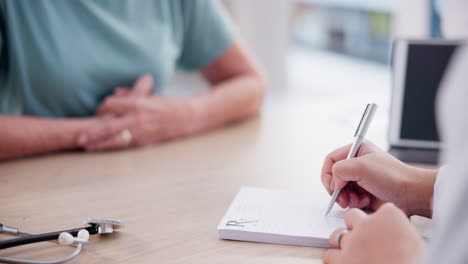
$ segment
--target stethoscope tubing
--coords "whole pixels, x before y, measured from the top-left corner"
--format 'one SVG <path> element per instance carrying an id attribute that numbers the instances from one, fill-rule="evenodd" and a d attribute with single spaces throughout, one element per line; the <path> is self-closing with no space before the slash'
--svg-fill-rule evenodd
<path id="1" fill-rule="evenodd" d="M 73 259 L 79 255 L 83 247 L 83 244 L 79 244 L 73 253 L 66 257 L 60 259 L 47 261 L 27 260 L 10 258 L 2 257 L 0 257 L 0 263 L 22 264 L 58 264 L 67 262 Z"/>
<path id="2" fill-rule="evenodd" d="M 0 241 L 0 250 L 13 247 L 46 241 L 57 240 L 60 234 L 63 232 L 69 233 L 74 236 L 78 236 L 77 235 L 79 231 L 84 229 L 88 231 L 90 235 L 96 234 L 98 233 L 98 229 L 97 225 L 93 225 L 86 227 L 73 229 L 53 232 L 40 234 L 30 235 L 25 236 L 13 239 L 2 241 Z"/>

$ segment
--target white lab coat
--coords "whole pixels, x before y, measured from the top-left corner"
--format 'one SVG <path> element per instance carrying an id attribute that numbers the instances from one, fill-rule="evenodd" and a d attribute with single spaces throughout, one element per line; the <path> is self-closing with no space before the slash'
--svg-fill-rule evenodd
<path id="1" fill-rule="evenodd" d="M 456 263 L 468 263 L 468 46 L 457 52 L 445 77 L 438 96 L 438 118 L 439 130 L 445 145 L 445 149 L 442 155 L 442 163 L 448 164 L 439 171 L 434 191 L 433 212 L 434 233 L 424 257 L 423 263 L 427 264 Z"/>
<path id="2" fill-rule="evenodd" d="M 424 264 L 457 263 L 468 263 L 468 46 L 459 50 L 456 54 L 441 85 L 437 101 L 438 125 L 442 140 L 446 146 L 442 154 L 441 162 L 448 165 L 442 168 L 439 172 L 434 190 L 433 207 L 433 217 L 434 229 L 433 236 L 425 253 L 423 261 Z M 444 36 L 448 38 L 468 38 L 468 0 L 442 0 L 441 4 L 442 16 L 442 31 Z"/>

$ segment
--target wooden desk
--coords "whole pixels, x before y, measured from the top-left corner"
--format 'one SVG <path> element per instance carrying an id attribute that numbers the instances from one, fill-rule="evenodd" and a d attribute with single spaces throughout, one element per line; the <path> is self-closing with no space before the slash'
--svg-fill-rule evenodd
<path id="1" fill-rule="evenodd" d="M 91 243 L 73 263 L 282 263 L 319 263 L 323 249 L 218 240 L 216 228 L 218 223 L 241 186 L 252 186 L 302 190 L 323 190 L 320 180 L 320 171 L 323 159 L 330 150 L 349 142 L 355 124 L 344 125 L 339 122 L 332 122 L 317 108 L 301 106 L 293 108 L 287 107 L 269 108 L 260 116 L 249 121 L 191 138 L 145 148 L 108 153 L 67 153 L 7 162 L 0 165 L 0 222 L 32 231 L 42 232 L 79 227 L 86 218 L 112 218 L 124 220 L 128 225 L 113 237 L 92 236 Z M 49 259 L 66 255 L 72 250 L 47 242 L 32 246 L 21 247 L 0 251 L 1 256 Z M 2 235 L 0 239 L 10 238 Z"/>

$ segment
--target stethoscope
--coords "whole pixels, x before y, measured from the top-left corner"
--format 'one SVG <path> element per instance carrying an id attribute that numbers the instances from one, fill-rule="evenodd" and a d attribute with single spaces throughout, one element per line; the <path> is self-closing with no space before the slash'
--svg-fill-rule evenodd
<path id="1" fill-rule="evenodd" d="M 60 259 L 49 261 L 38 261 L 17 259 L 2 257 L 0 257 L 0 263 L 29 264 L 55 264 L 67 262 L 79 255 L 82 249 L 83 245 L 88 243 L 89 237 L 90 235 L 99 234 L 110 234 L 114 232 L 114 230 L 125 226 L 123 222 L 119 220 L 105 219 L 90 219 L 84 222 L 85 224 L 90 226 L 80 228 L 40 234 L 26 231 L 16 228 L 6 226 L 0 223 L 0 232 L 21 236 L 17 238 L 4 241 L 0 241 L 0 250 L 13 247 L 40 242 L 51 241 L 55 240 L 62 245 L 76 246 L 76 250 L 68 256 Z"/>

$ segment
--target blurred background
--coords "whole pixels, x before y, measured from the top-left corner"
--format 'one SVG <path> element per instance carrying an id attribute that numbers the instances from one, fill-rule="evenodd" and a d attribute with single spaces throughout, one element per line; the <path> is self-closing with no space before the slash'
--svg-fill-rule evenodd
<path id="1" fill-rule="evenodd" d="M 434 0 L 413 0 L 409 1 L 387 0 L 223 0 L 238 28 L 240 34 L 246 44 L 258 59 L 267 73 L 270 87 L 266 108 L 276 108 L 285 107 L 298 109 L 298 114 L 322 113 L 329 116 L 331 122 L 339 122 L 354 129 L 366 103 L 371 102 L 379 103 L 380 108 L 370 138 L 385 147 L 389 109 L 391 80 L 389 62 L 392 40 L 401 37 L 419 38 L 426 37 L 438 37 L 438 23 Z M 179 73 L 173 84 L 174 88 L 168 89 L 168 93 L 180 95 L 196 92 L 207 87 L 198 77 L 191 74 Z"/>

